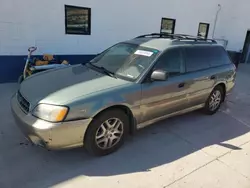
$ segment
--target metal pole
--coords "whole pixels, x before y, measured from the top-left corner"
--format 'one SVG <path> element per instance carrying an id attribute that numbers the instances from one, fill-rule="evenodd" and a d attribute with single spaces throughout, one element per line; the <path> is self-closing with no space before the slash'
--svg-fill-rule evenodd
<path id="1" fill-rule="evenodd" d="M 214 38 L 214 36 L 217 23 L 219 13 L 221 9 L 221 5 L 219 4 L 218 3 L 218 8 L 215 19 L 213 31 L 212 36 L 213 40 Z"/>

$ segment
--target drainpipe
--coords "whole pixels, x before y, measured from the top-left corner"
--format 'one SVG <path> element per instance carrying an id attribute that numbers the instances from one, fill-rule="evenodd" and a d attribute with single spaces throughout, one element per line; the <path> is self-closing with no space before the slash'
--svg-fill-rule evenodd
<path id="1" fill-rule="evenodd" d="M 218 8 L 215 19 L 213 31 L 212 36 L 213 40 L 214 38 L 214 36 L 217 23 L 219 13 L 221 10 L 221 6 L 222 5 L 218 4 Z"/>

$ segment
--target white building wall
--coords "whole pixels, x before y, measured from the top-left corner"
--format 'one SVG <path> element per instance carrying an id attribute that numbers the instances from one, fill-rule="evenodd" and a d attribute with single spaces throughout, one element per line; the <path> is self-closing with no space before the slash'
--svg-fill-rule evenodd
<path id="1" fill-rule="evenodd" d="M 220 13 L 219 14 L 218 28 L 217 28 L 216 32 L 216 36 L 222 38 L 229 40 L 228 46 L 227 49 L 232 51 L 236 51 L 238 52 L 243 49 L 243 47 L 247 31 L 248 30 L 250 29 L 250 18 L 249 14 L 250 2 L 249 0 L 237 0 L 239 1 L 231 0 L 222 0 L 221 5 L 222 3 L 222 8 Z"/>
<path id="2" fill-rule="evenodd" d="M 99 0 L 0 0 L 0 55 L 26 55 L 28 47 L 34 45 L 38 47 L 38 54 L 46 53 L 63 54 L 95 54 L 102 51 L 109 46 L 117 42 L 129 39 L 141 34 L 156 32 L 160 32 L 161 18 L 164 17 L 176 19 L 176 24 L 175 33 L 181 33 L 197 35 L 199 22 L 203 22 L 210 23 L 210 29 L 209 36 L 211 37 L 215 15 L 217 10 L 217 5 L 221 3 L 223 9 L 223 3 L 227 4 L 229 0 L 157 0 L 153 1 L 139 0 L 107 0 L 103 1 Z M 91 8 L 92 13 L 91 18 L 91 35 L 65 35 L 65 15 L 64 4 Z M 233 38 L 229 43 L 230 48 L 238 50 L 242 45 L 242 41 L 246 31 L 239 31 L 233 28 L 228 32 L 231 22 L 226 21 L 229 13 L 237 5 L 231 0 L 232 5 L 228 6 L 220 16 L 216 32 L 217 37 Z M 245 14 L 241 12 L 240 8 L 248 9 L 243 6 L 238 6 L 234 12 L 238 11 L 236 15 L 231 17 L 237 21 Z M 241 29 L 246 27 L 243 22 L 236 23 Z M 240 0 L 247 3 L 247 0 Z"/>

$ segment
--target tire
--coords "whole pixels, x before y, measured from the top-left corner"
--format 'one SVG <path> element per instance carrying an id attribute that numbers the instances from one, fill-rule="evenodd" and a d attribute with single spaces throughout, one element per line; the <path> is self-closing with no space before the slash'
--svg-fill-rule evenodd
<path id="1" fill-rule="evenodd" d="M 209 115 L 212 115 L 216 113 L 219 109 L 223 101 L 225 93 L 222 87 L 220 86 L 216 86 L 213 90 L 209 96 L 207 100 L 204 108 L 204 112 Z M 214 101 L 214 107 L 212 104 L 213 102 L 211 101 Z"/>
<path id="2" fill-rule="evenodd" d="M 84 142 L 85 149 L 91 154 L 97 156 L 102 156 L 107 155 L 114 152 L 120 148 L 123 144 L 126 137 L 129 131 L 129 121 L 128 117 L 122 110 L 118 109 L 111 109 L 113 110 L 109 110 L 105 111 L 93 119 L 93 120 L 89 126 L 85 135 Z M 123 133 L 118 133 L 118 132 L 122 132 Z M 115 126 L 110 126 L 113 125 Z M 118 137 L 120 138 L 115 138 Z"/>
<path id="3" fill-rule="evenodd" d="M 23 83 L 23 79 L 24 81 L 23 75 L 20 75 L 18 79 L 18 80 L 19 85 L 22 81 Z"/>

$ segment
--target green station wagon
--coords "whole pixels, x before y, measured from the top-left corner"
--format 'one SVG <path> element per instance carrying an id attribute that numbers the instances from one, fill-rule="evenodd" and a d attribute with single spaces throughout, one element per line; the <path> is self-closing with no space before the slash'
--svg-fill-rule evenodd
<path id="1" fill-rule="evenodd" d="M 155 34 L 142 35 L 131 40 L 114 45 L 100 54 L 88 63 L 55 70 L 48 71 L 31 76 L 22 83 L 18 91 L 11 99 L 12 111 L 17 123 L 24 134 L 33 144 L 52 149 L 66 149 L 84 146 L 89 152 L 95 155 L 106 155 L 115 151 L 122 145 L 127 135 L 137 130 L 163 119 L 195 110 L 201 109 L 208 114 L 214 114 L 220 107 L 226 96 L 235 85 L 236 69 L 222 46 L 218 45 L 216 41 L 184 35 Z"/>

